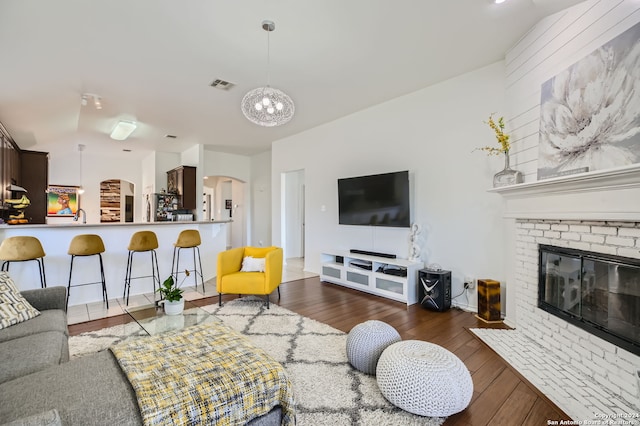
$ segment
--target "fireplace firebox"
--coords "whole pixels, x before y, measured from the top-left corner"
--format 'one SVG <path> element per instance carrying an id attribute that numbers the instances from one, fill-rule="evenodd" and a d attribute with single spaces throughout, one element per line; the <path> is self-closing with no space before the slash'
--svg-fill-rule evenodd
<path id="1" fill-rule="evenodd" d="M 538 307 L 546 311 L 635 354 L 640 355 L 640 259 L 629 258 L 545 245 L 539 245 Z"/>

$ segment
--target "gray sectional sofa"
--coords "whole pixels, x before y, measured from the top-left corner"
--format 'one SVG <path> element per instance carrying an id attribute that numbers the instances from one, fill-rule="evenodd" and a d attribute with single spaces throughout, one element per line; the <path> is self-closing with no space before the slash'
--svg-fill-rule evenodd
<path id="1" fill-rule="evenodd" d="M 44 289 L 23 291 L 21 293 L 33 307 L 40 311 L 40 315 L 32 319 L 0 330 L 0 384 L 19 377 L 68 361 L 69 357 L 67 323 L 65 311 L 66 291 L 65 287 L 51 287 Z"/>
<path id="2" fill-rule="evenodd" d="M 66 287 L 45 288 L 20 292 L 41 314 L 37 317 L 16 325 L 0 330 L 0 426 L 109 425 L 142 425 L 135 393 L 111 352 L 105 351 L 69 361 L 68 333 L 65 309 Z M 248 423 L 252 426 L 264 426 L 279 425 L 282 414 L 280 407 L 276 407 L 269 413 Z"/>

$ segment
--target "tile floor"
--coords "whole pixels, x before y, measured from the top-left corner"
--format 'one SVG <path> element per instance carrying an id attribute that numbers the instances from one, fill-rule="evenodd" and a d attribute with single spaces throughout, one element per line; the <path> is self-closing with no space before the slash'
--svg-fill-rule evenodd
<path id="1" fill-rule="evenodd" d="M 68 311 L 68 324 L 74 324 L 124 314 L 126 306 L 122 298 L 109 299 L 109 310 L 103 302 L 99 302 L 69 306 Z M 283 270 L 283 282 L 292 281 L 310 277 L 318 275 L 303 271 L 304 262 L 304 258 L 291 258 L 286 260 Z M 186 300 L 194 300 L 217 295 L 215 278 L 204 282 L 205 291 L 200 287 L 196 290 L 193 286 L 185 288 L 184 296 Z M 129 307 L 133 307 L 150 304 L 154 302 L 154 293 L 150 293 L 139 295 L 131 296 L 129 300 Z"/>

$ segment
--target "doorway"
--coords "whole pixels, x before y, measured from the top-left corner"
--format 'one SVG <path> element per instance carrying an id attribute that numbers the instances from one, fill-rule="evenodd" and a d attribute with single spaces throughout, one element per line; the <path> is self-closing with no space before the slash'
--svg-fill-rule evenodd
<path id="1" fill-rule="evenodd" d="M 282 192 L 281 239 L 283 246 L 285 261 L 288 259 L 301 259 L 303 264 L 305 253 L 305 175 L 304 170 L 298 170 L 282 173 Z"/>
<path id="2" fill-rule="evenodd" d="M 226 176 L 205 176 L 203 183 L 204 190 L 203 195 L 207 211 L 204 216 L 216 221 L 231 220 L 227 227 L 227 248 L 239 247 L 247 245 L 245 194 L 246 187 L 245 182 L 235 178 Z"/>
<path id="3" fill-rule="evenodd" d="M 125 180 L 115 179 L 109 179 L 100 182 L 100 223 L 127 222 L 133 222 L 134 212 L 134 184 Z"/>

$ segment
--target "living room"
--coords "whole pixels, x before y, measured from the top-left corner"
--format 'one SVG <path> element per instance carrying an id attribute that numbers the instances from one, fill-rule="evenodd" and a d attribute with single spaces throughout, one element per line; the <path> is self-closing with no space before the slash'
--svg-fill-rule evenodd
<path id="1" fill-rule="evenodd" d="M 524 183 L 537 182 L 541 92 L 542 84 L 639 22 L 637 1 L 616 2 L 591 0 L 541 20 L 507 51 L 504 58 L 429 86 L 275 141 L 270 151 L 248 155 L 220 152 L 202 146 L 179 153 L 154 153 L 142 160 L 143 174 L 139 173 L 141 160 L 86 151 L 83 157 L 90 171 L 83 174 L 85 185 L 96 184 L 117 169 L 125 179 L 136 183 L 138 195 L 149 181 L 159 188 L 164 164 L 196 163 L 202 176 L 217 175 L 238 177 L 248 181 L 247 242 L 270 241 L 275 245 L 283 245 L 281 184 L 283 173 L 304 171 L 305 215 L 305 271 L 319 273 L 322 251 L 354 248 L 393 253 L 402 258 L 409 255 L 409 230 L 377 227 L 347 227 L 338 225 L 337 182 L 340 178 L 404 170 L 409 170 L 412 190 L 412 221 L 421 226 L 421 257 L 425 264 L 436 264 L 452 272 L 452 291 L 455 305 L 470 311 L 477 310 L 475 291 L 463 291 L 465 277 L 490 278 L 500 281 L 505 323 L 514 327 L 536 327 L 530 317 L 524 316 L 518 293 L 522 283 L 518 251 L 523 220 L 539 219 L 557 221 L 615 221 L 637 230 L 638 214 L 637 187 L 623 182 L 598 182 L 599 191 L 589 192 L 590 183 L 581 181 L 579 191 L 587 194 L 582 217 L 575 217 L 576 207 L 562 210 L 563 197 L 553 185 L 544 186 L 532 196 L 544 211 L 537 211 L 530 204 L 520 203 L 520 195 L 492 189 L 492 176 L 503 167 L 503 158 L 487 156 L 477 148 L 496 143 L 493 133 L 486 123 L 491 113 L 506 117 L 506 130 L 512 137 L 511 166 L 524 174 Z M 77 171 L 68 167 L 69 149 L 50 146 L 50 182 L 70 185 L 77 181 Z M 606 380 L 608 386 L 620 379 L 628 383 L 640 362 L 637 356 L 624 356 L 624 374 Z M 96 218 L 100 209 L 97 199 L 88 196 L 82 205 Z M 624 255 L 640 259 L 638 237 Z M 637 175 L 637 166 L 622 171 L 633 180 Z M 605 187 L 615 195 L 601 198 Z M 613 348 L 609 359 L 618 359 Z M 625 389 L 627 398 L 636 395 Z M 554 180 L 562 187 L 562 178 Z"/>

